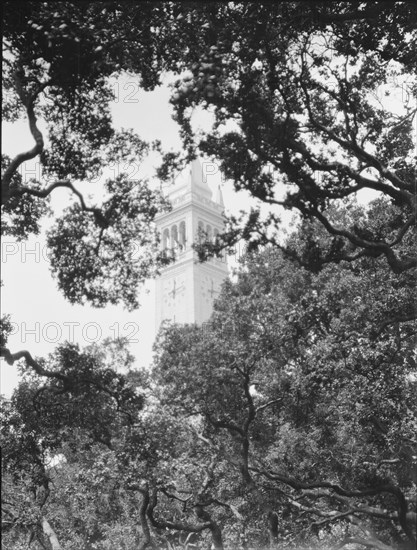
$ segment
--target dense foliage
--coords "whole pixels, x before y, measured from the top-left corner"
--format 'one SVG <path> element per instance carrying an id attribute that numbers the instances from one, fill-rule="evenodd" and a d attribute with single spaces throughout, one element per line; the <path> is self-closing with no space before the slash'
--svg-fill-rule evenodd
<path id="1" fill-rule="evenodd" d="M 242 236 L 253 244 L 279 241 L 276 231 L 279 226 L 279 206 L 298 210 L 303 217 L 318 220 L 333 237 L 335 251 L 332 258 L 322 261 L 350 260 L 363 256 L 385 256 L 393 271 L 400 272 L 416 265 L 414 252 L 402 253 L 397 248 L 415 224 L 415 133 L 413 129 L 416 113 L 416 11 L 408 2 L 388 3 L 339 2 L 335 3 L 280 2 L 276 3 L 212 3 L 187 9 L 185 29 L 181 26 L 184 42 L 192 41 L 195 47 L 186 49 L 183 64 L 184 76 L 178 80 L 172 100 L 186 145 L 192 151 L 195 146 L 220 162 L 222 173 L 234 182 L 236 190 L 245 189 L 259 201 L 260 206 L 242 214 L 241 220 L 232 219 L 229 233 L 221 244 L 225 245 Z M 403 218 L 390 238 L 383 238 L 365 224 L 349 225 L 331 223 L 328 213 L 328 206 L 342 198 L 356 195 L 363 190 L 377 191 L 403 210 Z M 195 106 L 202 106 L 213 114 L 213 126 L 209 131 L 192 134 L 192 116 Z"/>
<path id="2" fill-rule="evenodd" d="M 167 207 L 163 198 L 148 187 L 145 177 L 132 181 L 127 170 L 106 181 L 98 204 L 87 201 L 88 184 L 111 164 L 138 163 L 151 148 L 132 129 L 115 130 L 110 113 L 114 79 L 128 72 L 145 91 L 156 88 L 167 70 L 178 76 L 171 98 L 185 147 L 183 155 L 167 154 L 159 173 L 164 179 L 199 151 L 219 161 L 224 175 L 259 202 L 257 207 L 231 220 L 222 239 L 198 249 L 202 258 L 244 238 L 249 250 L 233 280 L 226 283 L 209 321 L 202 326 L 164 325 L 155 344 L 155 362 L 149 373 L 132 369 L 133 359 L 122 340 L 82 349 L 65 343 L 47 358 L 36 358 L 28 351 L 10 351 L 7 341 L 12 328 L 8 315 L 2 319 L 1 354 L 10 368 L 17 366 L 23 376 L 11 399 L 2 401 L 3 488 L 2 499 L 3 546 L 8 549 L 33 548 L 104 550 L 118 548 L 234 548 L 369 547 L 382 550 L 415 548 L 416 531 L 416 458 L 415 271 L 415 170 L 412 129 L 415 118 L 415 10 L 409 2 L 267 2 L 6 2 L 4 13 L 4 115 L 10 123 L 26 116 L 34 148 L 2 159 L 2 234 L 20 240 L 39 233 L 51 193 L 62 187 L 74 198 L 48 232 L 48 256 L 60 289 L 70 302 L 102 307 L 109 303 L 137 307 L 137 285 L 162 265 L 152 224 L 156 214 Z M 301 213 L 295 231 L 284 240 L 279 231 L 281 206 Z M 213 126 L 208 132 L 195 131 L 193 113 L 201 107 L 212 114 Z M 39 177 L 26 181 L 20 168 L 37 158 L 40 163 Z M 364 189 L 379 196 L 365 208 L 356 199 Z M 132 242 L 141 244 L 141 257 L 132 257 Z"/>
<path id="3" fill-rule="evenodd" d="M 139 173 L 139 179 L 131 179 L 132 167 L 139 166 L 150 147 L 131 129 L 115 130 L 110 112 L 110 104 L 116 97 L 109 77 L 115 78 L 124 71 L 134 71 L 143 89 L 152 89 L 158 82 L 157 66 L 152 69 L 153 46 L 148 39 L 149 18 L 158 17 L 151 5 L 145 4 L 135 9 L 131 5 L 120 11 L 117 3 L 101 3 L 61 2 L 54 7 L 50 3 L 27 2 L 6 2 L 4 13 L 4 40 L 3 111 L 6 120 L 12 122 L 25 115 L 35 145 L 29 150 L 20 152 L 13 158 L 4 157 L 2 169 L 2 211 L 6 223 L 1 227 L 5 234 L 21 239 L 39 231 L 38 221 L 46 212 L 47 201 L 57 188 L 68 189 L 75 199 L 50 229 L 47 243 L 52 272 L 57 277 L 60 288 L 69 301 L 102 307 L 108 303 L 122 302 L 129 308 L 137 307 L 138 284 L 153 274 L 162 261 L 157 252 L 157 237 L 151 225 L 155 214 L 167 206 L 159 193 L 149 189 L 146 179 Z M 91 206 L 83 196 L 89 191 L 88 182 L 106 176 L 105 168 L 110 165 L 117 166 L 116 177 L 105 182 L 102 200 Z M 37 159 L 36 178 L 22 178 L 22 166 L 33 159 Z M 141 254 L 133 258 L 133 241 Z M 38 119 L 46 126 L 46 136 L 40 130 Z M 126 41 L 130 44 L 128 55 L 125 48 Z M 126 9 L 131 15 L 126 19 Z"/>
<path id="4" fill-rule="evenodd" d="M 238 276 L 237 282 L 226 286 L 210 321 L 202 327 L 171 327 L 162 332 L 155 374 L 160 385 L 163 402 L 174 406 L 177 415 L 199 419 L 200 433 L 228 466 L 227 471 L 241 472 L 238 478 L 224 482 L 224 466 L 218 470 L 218 481 L 213 483 L 211 499 L 224 500 L 244 512 L 246 529 L 251 533 L 251 546 L 258 547 L 267 543 L 266 534 L 256 539 L 257 526 L 266 522 L 265 516 L 278 518 L 279 531 L 269 533 L 277 540 L 296 540 L 314 533 L 320 538 L 326 529 L 339 538 L 354 539 L 378 548 L 395 546 L 400 539 L 413 541 L 415 525 L 415 433 L 416 421 L 414 342 L 415 331 L 409 322 L 401 323 L 398 311 L 406 310 L 413 303 L 414 281 L 410 275 L 396 276 L 379 260 L 364 260 L 359 264 L 326 267 L 316 276 L 296 266 L 271 249 L 266 249 L 262 254 L 250 256 Z"/>
<path id="5" fill-rule="evenodd" d="M 42 365 L 35 362 L 48 382 L 42 384 L 36 374 L 27 373 L 7 408 L 3 429 L 8 522 L 13 525 L 5 540 L 44 539 L 37 518 L 48 518 L 63 548 L 110 548 L 112 543 L 127 548 L 152 546 L 167 548 L 190 541 L 202 548 L 210 539 L 216 548 L 259 548 L 271 545 L 332 547 L 337 544 L 361 544 L 380 549 L 414 547 L 416 511 L 415 432 L 417 417 L 413 324 L 404 316 L 413 300 L 415 282 L 410 271 L 397 276 L 381 258 L 331 264 L 314 275 L 273 248 L 245 257 L 234 281 L 226 283 L 210 320 L 201 326 L 165 325 L 157 338 L 154 369 L 149 373 L 125 370 L 125 375 L 115 373 L 115 356 L 122 367 L 132 360 L 122 353 L 123 346 L 82 351 L 64 346 Z M 330 238 L 317 224 L 306 223 L 291 239 L 293 247 L 301 249 L 312 234 L 325 247 Z M 358 215 L 361 209 L 333 213 L 335 219 Z M 370 218 L 381 209 L 377 201 L 367 213 Z M 23 514 L 22 499 L 32 504 Z"/>
<path id="6" fill-rule="evenodd" d="M 415 254 L 400 252 L 398 248 L 415 223 L 414 185 L 415 177 L 413 121 L 415 117 L 416 11 L 409 2 L 350 2 L 320 3 L 298 2 L 259 3 L 79 2 L 60 2 L 55 10 L 48 4 L 6 2 L 4 37 L 5 41 L 4 113 L 10 121 L 25 113 L 36 145 L 5 164 L 2 193 L 5 212 L 22 210 L 24 222 L 33 226 L 27 202 L 33 202 L 35 220 L 44 212 L 39 202 L 60 186 L 76 193 L 83 215 L 104 232 L 122 231 L 128 211 L 126 204 L 118 211 L 88 206 L 73 183 L 88 181 L 110 163 L 138 162 L 148 147 L 131 130 L 115 131 L 108 104 L 115 98 L 110 79 L 128 71 L 146 91 L 156 88 L 165 70 L 180 74 L 171 98 L 189 159 L 197 149 L 219 161 L 224 175 L 259 201 L 259 206 L 230 221 L 230 228 L 218 246 L 227 246 L 242 236 L 253 244 L 271 242 L 278 245 L 279 207 L 295 209 L 304 217 L 317 219 L 333 237 L 334 254 L 321 262 L 369 256 L 385 256 L 393 271 L 400 272 L 416 265 Z M 333 225 L 326 209 L 341 198 L 353 196 L 364 190 L 377 191 L 401 209 L 402 216 L 389 240 L 365 225 Z M 105 304 L 108 296 L 83 296 L 83 276 L 67 294 L 66 280 L 72 268 L 56 259 L 52 267 L 69 299 Z M 40 155 L 43 176 L 53 183 L 19 182 L 18 169 L 24 162 Z M 120 268 L 109 271 L 132 284 L 149 274 L 149 257 L 124 273 Z M 193 132 L 193 114 L 198 106 L 212 113 L 213 127 L 205 132 Z M 152 205 L 158 205 L 159 198 L 146 190 L 146 182 L 140 181 L 144 202 L 143 213 L 152 219 Z M 79 247 L 80 259 L 97 253 L 101 242 L 98 238 Z M 180 160 L 170 151 L 159 174 L 167 178 Z M 58 224 L 50 238 L 51 256 L 58 257 L 57 241 L 63 241 Z M 149 247 L 148 231 L 142 226 L 137 228 L 144 249 Z M 70 241 L 78 239 L 77 224 L 67 222 Z M 97 263 L 95 276 L 99 282 L 109 265 Z M 36 124 L 39 116 L 47 123 L 47 141 Z M 124 172 L 124 196 L 133 183 Z M 71 246 L 64 248 L 66 256 L 75 251 Z M 130 305 L 131 296 L 119 297 Z M 113 249 L 119 240 L 110 237 Z"/>

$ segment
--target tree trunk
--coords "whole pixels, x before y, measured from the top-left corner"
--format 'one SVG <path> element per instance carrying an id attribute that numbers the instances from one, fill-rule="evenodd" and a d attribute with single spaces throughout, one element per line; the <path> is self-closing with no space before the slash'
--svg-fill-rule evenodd
<path id="1" fill-rule="evenodd" d="M 198 518 L 206 522 L 211 523 L 209 528 L 212 536 L 213 545 L 215 550 L 224 550 L 222 538 L 222 532 L 220 528 L 217 523 L 213 521 L 209 513 L 201 506 L 196 505 L 196 514 Z"/>
<path id="2" fill-rule="evenodd" d="M 213 522 L 212 526 L 210 529 L 212 536 L 214 546 L 215 550 L 223 550 L 223 548 L 222 533 L 220 528 L 217 524 Z"/>
<path id="3" fill-rule="evenodd" d="M 253 481 L 251 476 L 249 472 L 249 441 L 246 435 L 242 440 L 242 453 L 240 458 L 241 462 L 240 464 L 240 468 L 243 479 L 246 485 L 251 486 L 253 485 Z"/>
<path id="4" fill-rule="evenodd" d="M 144 538 L 144 540 L 140 546 L 140 550 L 144 550 L 148 547 L 154 548 L 154 544 L 153 544 L 150 531 L 149 526 L 146 515 L 146 512 L 150 502 L 149 491 L 148 489 L 144 489 L 140 491 L 142 496 L 142 502 L 139 511 L 140 521 Z"/>
<path id="5" fill-rule="evenodd" d="M 271 510 L 268 514 L 268 526 L 270 546 L 271 549 L 277 548 L 278 538 L 278 517 L 276 513 L 272 511 Z"/>
<path id="6" fill-rule="evenodd" d="M 51 544 L 52 550 L 62 550 L 62 548 L 54 531 L 49 523 L 44 516 L 43 516 L 41 520 L 41 525 L 44 533 L 48 538 Z"/>

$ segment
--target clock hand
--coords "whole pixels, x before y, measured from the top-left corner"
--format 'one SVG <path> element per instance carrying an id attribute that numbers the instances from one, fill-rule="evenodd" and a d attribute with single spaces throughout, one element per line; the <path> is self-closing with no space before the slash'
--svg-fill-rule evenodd
<path id="1" fill-rule="evenodd" d="M 218 290 L 214 289 L 214 285 L 212 280 L 211 282 L 211 289 L 207 292 L 209 292 L 212 298 L 215 293 L 218 293 Z"/>
<path id="2" fill-rule="evenodd" d="M 176 281 L 174 281 L 173 289 L 167 294 L 172 295 L 172 296 L 174 299 L 177 293 L 177 292 L 184 288 L 186 287 L 184 286 L 186 285 L 182 284 L 179 286 L 176 285 Z"/>
<path id="3" fill-rule="evenodd" d="M 174 280 L 173 288 L 172 291 L 169 292 L 170 296 L 172 293 L 172 295 L 175 299 L 176 289 L 176 281 Z"/>

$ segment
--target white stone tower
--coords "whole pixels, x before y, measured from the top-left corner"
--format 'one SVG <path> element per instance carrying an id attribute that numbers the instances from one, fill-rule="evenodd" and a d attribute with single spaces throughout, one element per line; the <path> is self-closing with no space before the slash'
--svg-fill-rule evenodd
<path id="1" fill-rule="evenodd" d="M 214 240 L 217 234 L 223 231 L 223 214 L 224 206 L 220 187 L 217 192 L 216 201 L 212 201 L 212 193 L 205 180 L 201 163 L 197 160 L 192 162 L 188 178 L 170 188 L 166 195 L 173 207 L 171 212 L 161 214 L 156 217 L 157 228 L 161 235 L 162 247 L 169 254 L 175 252 L 176 261 L 165 268 L 156 281 L 156 327 L 157 331 L 163 320 L 170 320 L 177 323 L 203 323 L 211 316 L 214 300 L 219 293 L 221 285 L 228 274 L 226 259 L 212 259 L 204 263 L 198 263 L 196 253 L 191 246 L 198 238 L 200 229 L 207 233 L 207 238 Z"/>

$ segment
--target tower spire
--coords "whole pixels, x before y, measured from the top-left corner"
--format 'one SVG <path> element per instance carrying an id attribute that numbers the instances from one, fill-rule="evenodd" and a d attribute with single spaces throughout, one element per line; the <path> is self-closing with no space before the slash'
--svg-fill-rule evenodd
<path id="1" fill-rule="evenodd" d="M 217 189 L 216 196 L 216 202 L 220 205 L 224 207 L 224 204 L 222 191 L 220 186 L 219 184 Z"/>
<path id="2" fill-rule="evenodd" d="M 195 159 L 191 164 L 190 174 L 189 179 L 189 183 L 191 190 L 201 194 L 205 196 L 210 199 L 212 198 L 212 193 L 207 183 L 207 177 L 204 171 L 203 172 L 203 167 L 199 159 Z"/>

